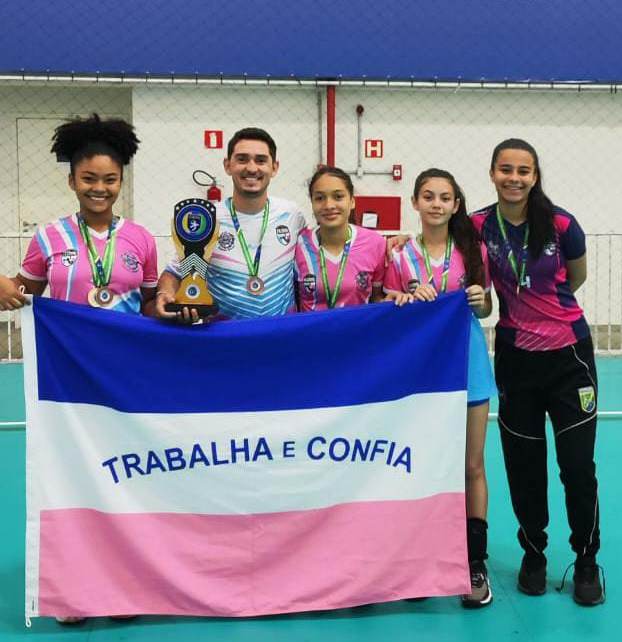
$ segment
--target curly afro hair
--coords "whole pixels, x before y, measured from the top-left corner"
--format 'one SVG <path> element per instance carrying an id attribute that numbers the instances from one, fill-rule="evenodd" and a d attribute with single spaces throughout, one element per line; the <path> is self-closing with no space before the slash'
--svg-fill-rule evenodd
<path id="1" fill-rule="evenodd" d="M 73 119 L 57 127 L 53 136 L 53 144 L 51 150 L 56 156 L 59 161 L 70 162 L 71 172 L 74 173 L 75 166 L 82 160 L 97 155 L 107 155 L 114 159 L 120 166 L 127 165 L 138 149 L 139 140 L 136 136 L 132 125 L 121 119 L 112 119 L 102 120 L 97 113 L 93 113 L 90 117 L 85 119 L 79 118 Z"/>

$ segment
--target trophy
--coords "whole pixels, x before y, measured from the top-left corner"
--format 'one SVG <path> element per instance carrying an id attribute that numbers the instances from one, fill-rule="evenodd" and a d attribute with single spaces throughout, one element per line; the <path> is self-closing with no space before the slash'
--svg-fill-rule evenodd
<path id="1" fill-rule="evenodd" d="M 216 208 L 213 203 L 202 199 L 193 198 L 180 201 L 175 205 L 172 223 L 172 234 L 180 262 L 179 267 L 181 282 L 176 294 L 174 303 L 166 303 L 165 310 L 171 312 L 181 311 L 185 307 L 196 309 L 199 316 L 207 316 L 217 313 L 218 307 L 208 289 L 206 278 L 207 262 L 218 239 L 218 223 L 216 219 Z"/>

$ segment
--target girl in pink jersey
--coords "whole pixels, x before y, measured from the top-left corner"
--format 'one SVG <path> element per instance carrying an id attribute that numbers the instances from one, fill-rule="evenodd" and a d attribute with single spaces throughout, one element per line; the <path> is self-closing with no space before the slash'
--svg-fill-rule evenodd
<path id="1" fill-rule="evenodd" d="M 444 170 L 430 169 L 421 173 L 416 179 L 412 204 L 421 217 L 422 234 L 408 242 L 402 251 L 395 252 L 385 278 L 385 291 L 409 293 L 417 301 L 433 301 L 441 293 L 464 289 L 473 312 L 469 350 L 466 467 L 467 536 L 472 592 L 462 597 L 463 607 L 472 608 L 488 606 L 493 600 L 485 562 L 487 555 L 487 515 L 488 493 L 483 459 L 490 395 L 496 394 L 484 336 L 478 319 L 489 315 L 492 307 L 487 272 L 485 251 L 467 215 L 464 196 L 453 176 Z"/>
<path id="2" fill-rule="evenodd" d="M 339 168 L 324 166 L 316 171 L 309 183 L 309 193 L 318 228 L 301 230 L 296 248 L 295 259 L 296 285 L 300 312 L 363 304 L 383 300 L 383 282 L 385 270 L 386 243 L 384 238 L 376 232 L 350 223 L 350 217 L 354 207 L 353 185 L 349 175 Z M 399 296 L 398 303 L 407 298 Z"/>
<path id="3" fill-rule="evenodd" d="M 497 145 L 492 155 L 490 177 L 497 191 L 499 201 L 473 214 L 472 219 L 487 247 L 491 275 L 499 301 L 499 320 L 496 327 L 495 354 L 495 373 L 499 391 L 499 426 L 512 503 L 519 525 L 518 538 L 524 553 L 518 576 L 518 589 L 530 595 L 542 595 L 546 590 L 546 528 L 548 524 L 546 413 L 552 422 L 561 481 L 564 485 L 571 546 L 576 556 L 574 564 L 574 600 L 581 605 L 598 605 L 605 599 L 595 558 L 600 546 L 599 511 L 594 456 L 597 414 L 597 377 L 589 328 L 574 294 L 586 279 L 586 249 L 584 233 L 573 216 L 551 202 L 542 189 L 542 174 L 536 150 L 523 139 L 508 139 Z"/>
<path id="4" fill-rule="evenodd" d="M 131 125 L 121 120 L 102 120 L 94 114 L 86 120 L 75 119 L 56 128 L 52 150 L 58 158 L 70 162 L 69 186 L 75 192 L 79 205 L 78 213 L 39 227 L 31 242 L 19 273 L 13 279 L 0 275 L 0 310 L 16 310 L 26 303 L 25 294 L 42 295 L 49 283 L 51 297 L 94 306 L 138 314 L 143 306 L 154 298 L 157 281 L 157 258 L 154 238 L 140 225 L 113 215 L 113 207 L 121 188 L 123 169 L 137 150 L 138 142 Z M 69 613 L 56 619 L 67 624 L 81 622 L 84 618 Z"/>
<path id="5" fill-rule="evenodd" d="M 137 151 L 138 141 L 131 125 L 121 120 L 100 120 L 97 114 L 85 120 L 76 119 L 59 126 L 54 135 L 52 150 L 59 159 L 70 161 L 69 187 L 75 192 L 79 206 L 78 212 L 39 227 L 29 246 L 19 272 L 13 279 L 0 275 L 0 310 L 14 310 L 26 304 L 25 294 L 41 295 L 49 284 L 50 297 L 98 307 L 138 314 L 154 297 L 157 280 L 157 262 L 155 241 L 149 232 L 132 221 L 113 215 L 113 207 L 122 186 L 123 168 Z"/>

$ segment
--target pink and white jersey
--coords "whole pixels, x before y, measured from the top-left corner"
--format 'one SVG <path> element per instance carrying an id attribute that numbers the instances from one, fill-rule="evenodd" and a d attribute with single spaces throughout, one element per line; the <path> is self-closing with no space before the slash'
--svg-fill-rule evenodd
<path id="1" fill-rule="evenodd" d="M 384 277 L 385 266 L 386 241 L 379 233 L 362 227 L 352 225 L 352 240 L 341 287 L 335 307 L 341 307 L 364 304 L 370 301 L 373 286 L 382 286 Z M 319 228 L 303 230 L 299 236 L 295 254 L 296 278 L 298 288 L 301 311 L 323 310 L 328 308 L 326 292 L 324 288 L 320 265 L 318 236 L 317 232 Z M 342 255 L 334 256 L 325 251 L 327 277 L 331 289 L 335 287 Z"/>
<path id="2" fill-rule="evenodd" d="M 499 301 L 499 321 L 496 328 L 496 335 L 498 339 L 523 350 L 536 351 L 559 349 L 575 343 L 589 334 L 589 329 L 582 310 L 570 288 L 567 271 L 567 261 L 582 257 L 586 251 L 584 234 L 574 217 L 559 207 L 554 206 L 554 239 L 545 245 L 541 255 L 535 259 L 528 254 L 525 273 L 528 278 L 528 287 L 522 287 L 517 295 L 517 279 L 508 260 L 508 249 L 496 219 L 496 203 L 470 216 L 487 248 L 491 274 Z M 507 222 L 506 227 L 508 242 L 516 258 L 521 256 L 526 223 L 516 226 Z"/>
<path id="3" fill-rule="evenodd" d="M 420 284 L 426 284 L 428 280 L 422 248 L 416 239 L 410 239 L 401 251 L 394 250 L 391 262 L 387 269 L 384 282 L 384 291 L 411 292 Z M 461 252 L 453 245 L 451 253 L 446 291 L 449 292 L 464 289 L 466 276 L 464 262 Z M 438 292 L 441 286 L 444 263 L 444 255 L 437 259 L 430 258 L 430 262 L 435 287 Z M 486 249 L 482 243 L 481 249 L 484 268 L 486 292 L 490 289 L 490 281 Z"/>
<path id="4" fill-rule="evenodd" d="M 94 286 L 87 248 L 80 233 L 76 215 L 71 215 L 39 227 L 30 243 L 19 273 L 26 278 L 37 281 L 47 281 L 50 287 L 50 297 L 88 305 L 88 293 Z M 136 314 L 140 313 L 142 298 L 140 288 L 155 288 L 158 280 L 156 245 L 153 237 L 144 227 L 129 220 L 121 218 L 116 227 L 116 240 L 115 257 L 109 287 L 114 295 L 113 303 L 108 309 Z M 103 257 L 108 233 L 90 229 L 91 238 L 99 255 Z"/>

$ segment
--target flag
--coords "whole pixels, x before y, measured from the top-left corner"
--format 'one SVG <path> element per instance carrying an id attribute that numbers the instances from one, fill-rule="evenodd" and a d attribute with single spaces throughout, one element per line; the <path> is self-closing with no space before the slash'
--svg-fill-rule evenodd
<path id="1" fill-rule="evenodd" d="M 379 304 L 281 317 L 184 326 L 39 297 L 23 312 L 24 371 L 27 413 L 27 505 L 26 616 L 153 614 L 248 616 L 336 608 L 415 597 L 459 594 L 470 590 L 465 535 L 464 465 L 469 311 L 462 291 L 431 303 L 406 305 Z"/>

